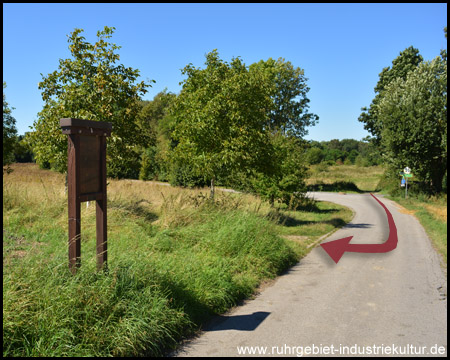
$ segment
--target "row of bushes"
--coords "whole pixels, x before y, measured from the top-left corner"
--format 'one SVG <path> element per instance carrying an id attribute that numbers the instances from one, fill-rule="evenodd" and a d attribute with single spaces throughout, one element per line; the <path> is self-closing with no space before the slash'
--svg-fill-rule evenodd
<path id="1" fill-rule="evenodd" d="M 364 167 L 382 164 L 381 163 L 381 155 L 374 144 L 371 138 L 367 137 L 360 141 L 352 139 L 345 139 L 341 140 L 335 139 L 328 141 L 317 142 L 312 140 L 309 144 L 309 148 L 306 154 L 306 161 L 311 165 L 318 164 L 322 162 L 331 165 L 338 164 L 364 166 Z"/>

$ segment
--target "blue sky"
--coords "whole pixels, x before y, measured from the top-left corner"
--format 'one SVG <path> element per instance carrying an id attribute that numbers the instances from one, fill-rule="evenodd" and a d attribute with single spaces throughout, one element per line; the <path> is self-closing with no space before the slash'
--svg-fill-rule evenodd
<path id="1" fill-rule="evenodd" d="M 96 40 L 96 33 L 106 25 L 115 27 L 116 31 L 110 41 L 122 47 L 119 51 L 121 61 L 125 66 L 140 69 L 141 80 L 154 79 L 156 82 L 143 99 L 149 100 L 165 88 L 177 94 L 181 89 L 179 82 L 184 79 L 180 70 L 188 64 L 203 68 L 206 53 L 218 48 L 220 58 L 228 62 L 239 55 L 247 65 L 258 61 L 281 57 L 304 70 L 309 86 L 310 111 L 320 116 L 318 125 L 309 128 L 309 135 L 305 138 L 319 141 L 348 138 L 361 139 L 369 134 L 357 120 L 363 106 L 368 106 L 375 95 L 373 90 L 383 67 L 387 67 L 407 47 L 414 46 L 427 61 L 439 55 L 441 49 L 447 48 L 443 30 L 447 23 L 447 3 L 409 4 L 198 4 L 3 4 L 3 80 L 7 82 L 6 98 L 13 110 L 19 135 L 29 130 L 43 105 L 38 85 L 43 76 L 58 69 L 59 60 L 71 57 L 66 36 L 76 28 L 84 29 L 84 37 L 93 44 Z"/>

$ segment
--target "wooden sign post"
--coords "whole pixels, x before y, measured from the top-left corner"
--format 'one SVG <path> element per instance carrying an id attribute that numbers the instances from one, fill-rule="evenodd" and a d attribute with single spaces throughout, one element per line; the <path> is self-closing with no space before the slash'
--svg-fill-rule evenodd
<path id="1" fill-rule="evenodd" d="M 67 170 L 68 192 L 69 242 L 69 268 L 74 275 L 81 264 L 81 202 L 96 200 L 96 233 L 97 243 L 96 247 L 97 259 L 97 269 L 101 269 L 107 261 L 107 199 L 106 176 L 106 137 L 111 135 L 112 123 L 102 122 L 70 118 L 59 119 L 63 134 L 68 134 L 68 166 Z"/>

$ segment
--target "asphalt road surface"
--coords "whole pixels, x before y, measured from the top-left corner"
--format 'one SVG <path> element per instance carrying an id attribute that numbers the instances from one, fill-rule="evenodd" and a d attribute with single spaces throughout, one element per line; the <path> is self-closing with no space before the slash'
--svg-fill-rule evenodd
<path id="1" fill-rule="evenodd" d="M 440 260 L 424 230 L 416 218 L 405 211 L 392 201 L 377 196 L 392 214 L 398 232 L 398 244 L 396 249 L 387 253 L 370 254 L 345 252 L 337 265 L 319 245 L 296 265 L 251 300 L 214 319 L 196 338 L 189 341 L 171 356 L 204 356 L 208 357 L 261 356 L 383 356 L 447 355 L 447 279 L 440 265 Z M 322 241 L 326 242 L 353 235 L 351 243 L 372 244 L 385 242 L 390 232 L 385 211 L 370 194 L 345 194 L 310 192 L 315 199 L 334 202 L 351 208 L 355 214 L 352 222 Z"/>

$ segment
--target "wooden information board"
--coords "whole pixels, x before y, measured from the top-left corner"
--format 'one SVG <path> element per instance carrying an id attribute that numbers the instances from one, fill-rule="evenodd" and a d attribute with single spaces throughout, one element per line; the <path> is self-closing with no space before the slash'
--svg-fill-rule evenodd
<path id="1" fill-rule="evenodd" d="M 111 136 L 112 123 L 69 118 L 59 119 L 63 134 L 68 134 L 68 167 L 67 171 L 68 193 L 69 235 L 69 267 L 73 274 L 81 264 L 81 241 L 80 237 L 81 227 L 81 202 L 96 200 L 96 206 L 97 268 L 101 269 L 107 262 L 107 217 L 106 206 L 107 202 L 106 179 L 106 137 Z"/>

